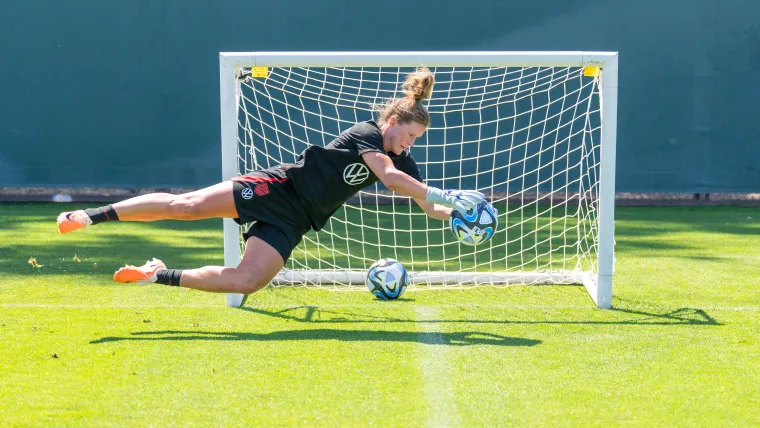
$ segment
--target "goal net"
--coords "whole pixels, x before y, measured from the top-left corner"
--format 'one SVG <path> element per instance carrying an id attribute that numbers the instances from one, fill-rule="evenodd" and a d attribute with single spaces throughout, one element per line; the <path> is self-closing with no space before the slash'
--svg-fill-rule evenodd
<path id="1" fill-rule="evenodd" d="M 374 106 L 401 95 L 401 84 L 416 65 L 426 65 L 436 76 L 431 98 L 426 102 L 432 124 L 411 150 L 425 182 L 441 189 L 479 189 L 498 211 L 498 228 L 490 241 L 475 247 L 458 243 L 446 222 L 427 217 L 409 198 L 390 192 L 380 183 L 364 189 L 337 211 L 321 231 L 306 234 L 272 285 L 323 287 L 340 290 L 363 287 L 368 267 L 381 258 L 395 258 L 410 272 L 410 290 L 516 284 L 583 284 L 600 307 L 611 306 L 611 285 L 605 284 L 612 272 L 612 208 L 614 200 L 614 128 L 614 121 L 616 97 L 616 54 L 574 54 L 557 54 L 555 66 L 550 54 L 511 58 L 509 53 L 485 59 L 459 55 L 432 54 L 404 55 L 382 54 L 357 57 L 352 54 L 311 55 L 273 54 L 222 54 L 222 105 L 225 178 L 296 161 L 300 153 L 310 145 L 327 145 L 340 133 L 360 121 L 375 119 Z M 225 226 L 227 264 L 236 265 L 244 248 L 240 227 L 228 221 Z M 228 304 L 234 305 L 236 296 L 229 296 Z"/>

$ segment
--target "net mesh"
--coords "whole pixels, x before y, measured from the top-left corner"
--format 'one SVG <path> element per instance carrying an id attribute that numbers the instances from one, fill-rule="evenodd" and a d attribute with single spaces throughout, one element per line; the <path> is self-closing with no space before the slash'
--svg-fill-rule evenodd
<path id="1" fill-rule="evenodd" d="M 323 230 L 306 234 L 273 285 L 283 284 L 341 288 L 363 277 L 370 265 L 380 258 L 394 257 L 405 265 L 412 279 L 412 288 L 462 287 L 481 284 L 581 283 L 581 276 L 596 273 L 598 233 L 597 224 L 601 124 L 599 77 L 584 76 L 583 67 L 491 67 L 445 68 L 432 68 L 436 81 L 431 98 L 427 103 L 432 125 L 411 150 L 426 183 L 441 188 L 481 190 L 498 211 L 498 230 L 490 241 L 473 248 L 459 243 L 445 222 L 427 217 L 410 199 L 388 191 L 379 183 L 363 190 L 335 213 Z M 308 145 L 326 145 L 341 132 L 358 122 L 374 119 L 373 106 L 402 95 L 400 87 L 411 68 L 356 68 L 269 68 L 263 75 L 241 79 L 238 91 L 238 164 L 239 174 L 294 161 Z"/>

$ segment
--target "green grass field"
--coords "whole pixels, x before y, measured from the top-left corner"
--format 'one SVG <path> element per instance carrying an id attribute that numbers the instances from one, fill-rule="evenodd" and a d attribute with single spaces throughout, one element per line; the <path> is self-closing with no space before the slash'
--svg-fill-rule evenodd
<path id="1" fill-rule="evenodd" d="M 0 214 L 0 426 L 435 426 L 760 426 L 760 210 L 756 208 L 707 207 L 685 208 L 618 208 L 616 214 L 616 266 L 612 310 L 597 310 L 581 286 L 546 286 L 410 292 L 394 303 L 377 301 L 367 292 L 344 293 L 299 289 L 265 289 L 249 298 L 243 309 L 225 308 L 223 296 L 164 286 L 127 286 L 111 282 L 112 273 L 121 265 L 158 257 L 174 268 L 223 263 L 221 221 L 108 224 L 61 237 L 55 230 L 55 215 L 70 206 L 58 204 L 2 204 Z M 33 256 L 42 268 L 27 263 Z"/>

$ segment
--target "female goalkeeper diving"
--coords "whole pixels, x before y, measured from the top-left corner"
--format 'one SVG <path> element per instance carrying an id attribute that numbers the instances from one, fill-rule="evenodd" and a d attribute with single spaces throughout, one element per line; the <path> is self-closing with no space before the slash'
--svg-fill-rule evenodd
<path id="1" fill-rule="evenodd" d="M 427 215 L 440 220 L 448 219 L 452 208 L 464 212 L 476 206 L 485 197 L 481 192 L 465 190 L 443 190 L 423 184 L 416 162 L 408 151 L 430 125 L 429 113 L 421 102 L 430 96 L 434 80 L 433 74 L 424 67 L 408 75 L 402 87 L 406 96 L 386 102 L 378 111 L 378 120 L 359 123 L 346 130 L 325 147 L 309 146 L 299 157 L 295 164 L 286 164 L 240 176 L 204 189 L 180 195 L 157 193 L 140 196 L 103 207 L 61 213 L 57 220 L 59 233 L 64 233 L 108 221 L 192 220 L 221 217 L 234 219 L 240 224 L 253 223 L 244 235 L 246 246 L 242 260 L 236 268 L 207 266 L 196 269 L 168 269 L 162 261 L 154 259 L 139 267 L 128 265 L 115 272 L 114 280 L 120 282 L 156 283 L 213 292 L 251 294 L 268 284 L 281 269 L 304 234 L 311 229 L 320 230 L 335 211 L 355 193 L 379 180 L 389 189 L 414 199 Z"/>

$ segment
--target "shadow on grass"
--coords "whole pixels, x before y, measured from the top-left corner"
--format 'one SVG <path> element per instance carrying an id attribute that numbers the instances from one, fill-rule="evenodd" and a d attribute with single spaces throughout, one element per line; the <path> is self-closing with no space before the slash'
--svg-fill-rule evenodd
<path id="1" fill-rule="evenodd" d="M 648 238 L 675 233 L 714 233 L 743 236 L 760 235 L 760 210 L 756 207 L 715 206 L 697 206 L 695 207 L 616 207 L 616 222 L 621 223 L 615 232 L 616 237 L 637 237 Z"/>
<path id="2" fill-rule="evenodd" d="M 198 222 L 203 224 L 182 223 L 160 227 L 148 224 L 116 225 L 106 225 L 102 230 L 87 232 L 79 231 L 69 235 L 62 236 L 58 234 L 53 223 L 49 236 L 39 243 L 21 242 L 13 242 L 6 246 L 0 243 L 0 272 L 17 276 L 32 277 L 105 273 L 109 277 L 117 269 L 125 264 L 140 264 L 154 257 L 160 258 L 171 267 L 190 268 L 212 264 L 223 265 L 223 242 L 221 232 L 209 232 L 208 223 Z M 43 267 L 39 269 L 32 268 L 28 262 L 29 258 L 35 258 Z M 75 254 L 81 262 L 74 261 Z M 100 269 L 92 269 L 95 263 Z"/>
<path id="3" fill-rule="evenodd" d="M 720 326 L 721 324 L 702 309 L 694 308 L 680 308 L 662 313 L 650 312 L 640 310 L 613 308 L 608 310 L 613 316 L 622 315 L 630 315 L 629 319 L 615 320 L 521 320 L 455 319 L 438 319 L 432 320 L 408 319 L 367 315 L 345 311 L 327 310 L 314 306 L 301 306 L 284 309 L 280 311 L 270 311 L 249 307 L 241 307 L 240 309 L 248 312 L 280 319 L 305 323 L 325 324 L 340 323 L 404 323 L 425 324 L 429 323 L 498 324 L 536 324 L 603 325 L 677 326 L 684 325 Z M 303 315 L 292 312 L 306 311 Z M 331 316 L 332 318 L 322 319 L 321 316 Z M 352 319 L 347 317 L 356 317 Z"/>
<path id="4" fill-rule="evenodd" d="M 722 206 L 716 207 L 698 206 L 696 207 L 624 207 L 616 209 L 616 228 L 615 232 L 616 250 L 620 254 L 635 251 L 637 257 L 649 257 L 683 259 L 700 262 L 720 262 L 729 260 L 712 241 L 698 239 L 708 234 L 718 234 L 727 237 L 742 237 L 749 240 L 760 235 L 760 215 L 757 207 L 742 207 Z"/>
<path id="5" fill-rule="evenodd" d="M 418 332 L 376 331 L 328 329 L 314 329 L 312 330 L 289 330 L 266 333 L 230 332 L 178 331 L 173 330 L 149 332 L 134 332 L 128 337 L 105 337 L 89 342 L 95 344 L 124 341 L 181 341 L 204 340 L 233 341 L 291 341 L 334 340 L 346 342 L 360 342 L 364 341 L 373 342 L 381 341 L 386 342 L 409 342 L 436 345 L 461 346 L 480 345 L 509 346 L 534 346 L 543 342 L 539 340 L 502 336 L 490 333 L 470 332 L 434 333 Z"/>
<path id="6" fill-rule="evenodd" d="M 287 330 L 268 333 L 190 331 L 174 330 L 143 332 L 135 332 L 125 337 L 103 337 L 89 343 L 96 344 L 125 341 L 181 341 L 204 340 L 233 341 L 279 341 L 310 340 L 334 340 L 348 342 L 373 341 L 396 342 L 409 342 L 436 345 L 462 346 L 479 345 L 510 346 L 533 346 L 543 343 L 539 340 L 497 335 L 492 333 L 466 332 L 439 333 L 329 329 L 310 329 L 306 330 Z M 609 312 L 616 315 L 621 314 L 633 316 L 635 318 L 622 320 L 541 320 L 537 321 L 470 319 L 408 319 L 357 314 L 344 311 L 323 310 L 316 306 L 301 306 L 275 312 L 246 307 L 240 309 L 253 313 L 302 323 L 321 324 L 411 323 L 416 324 L 435 324 L 444 323 L 473 325 L 482 324 L 550 324 L 585 325 L 681 326 L 688 325 L 717 326 L 722 325 L 703 310 L 692 308 L 681 308 L 663 313 L 657 313 L 638 310 L 612 308 Z M 339 318 L 323 319 L 314 318 L 323 315 L 339 316 Z M 303 316 L 290 315 L 290 312 L 306 310 Z M 345 317 L 359 317 L 364 319 L 350 319 Z"/>

